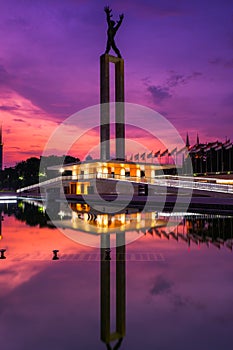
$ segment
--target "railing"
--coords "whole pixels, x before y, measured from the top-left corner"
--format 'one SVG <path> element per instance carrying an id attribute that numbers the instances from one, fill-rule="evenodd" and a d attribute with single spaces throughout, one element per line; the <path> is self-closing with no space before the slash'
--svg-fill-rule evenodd
<path id="1" fill-rule="evenodd" d="M 154 183 L 157 185 L 162 186 L 173 187 L 178 188 L 182 188 L 201 190 L 213 192 L 229 193 L 233 194 L 233 186 L 231 185 L 223 185 L 211 183 L 200 182 L 194 181 L 174 180 L 169 180 L 163 179 L 159 178 L 161 179 L 156 179 Z"/>
<path id="2" fill-rule="evenodd" d="M 32 185 L 21 188 L 16 191 L 18 193 L 33 189 L 46 186 L 57 182 L 57 183 L 62 181 L 65 180 L 77 180 L 77 176 L 61 176 L 48 180 Z"/>
<path id="3" fill-rule="evenodd" d="M 217 184 L 216 181 L 220 179 L 208 178 L 202 178 L 181 176 L 163 175 L 158 175 L 153 178 L 147 177 L 143 178 L 135 177 L 129 177 L 122 175 L 117 175 L 97 173 L 91 173 L 87 174 L 72 176 L 60 176 L 40 183 L 22 188 L 17 190 L 17 194 L 26 191 L 27 191 L 41 187 L 46 187 L 50 185 L 55 184 L 63 183 L 67 181 L 81 181 L 85 180 L 98 179 L 119 180 L 129 182 L 133 182 L 145 184 L 145 183 L 168 187 L 183 188 L 194 190 L 194 189 L 199 190 L 215 192 L 228 193 L 233 194 L 233 185 L 221 184 Z"/>
<path id="4" fill-rule="evenodd" d="M 159 175 L 155 177 L 155 184 L 158 185 L 172 187 L 186 188 L 193 189 L 209 191 L 213 192 L 232 193 L 233 195 L 233 185 L 223 184 L 216 183 L 222 179 L 217 178 L 213 178 L 184 176 L 161 175 Z"/>
<path id="5" fill-rule="evenodd" d="M 115 175 L 113 178 L 112 174 L 91 173 L 87 174 L 86 174 L 71 176 L 61 176 L 48 180 L 32 185 L 21 188 L 16 191 L 18 193 L 33 189 L 35 189 L 41 187 L 45 187 L 52 184 L 61 182 L 70 181 L 76 181 L 85 180 L 87 181 L 93 179 L 105 179 L 120 180 L 124 181 L 148 183 L 152 183 L 153 179 L 151 178 L 144 178 L 146 179 L 135 177 L 127 177 L 123 175 Z"/>

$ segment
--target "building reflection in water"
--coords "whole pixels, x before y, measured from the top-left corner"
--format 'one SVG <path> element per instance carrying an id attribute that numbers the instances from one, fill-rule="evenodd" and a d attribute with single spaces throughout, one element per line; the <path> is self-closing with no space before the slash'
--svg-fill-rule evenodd
<path id="1" fill-rule="evenodd" d="M 65 211 L 62 212 L 64 216 L 60 221 L 55 223 L 59 226 L 78 230 L 101 236 L 106 233 L 113 234 L 120 232 L 126 232 L 126 238 L 128 233 L 135 231 L 140 235 L 151 235 L 160 238 L 173 239 L 178 242 L 181 241 L 186 242 L 188 246 L 205 244 L 207 246 L 213 245 L 218 248 L 224 246 L 232 250 L 233 240 L 233 223 L 232 216 L 226 215 L 216 215 L 192 213 L 174 213 L 150 211 L 146 212 L 140 212 L 140 210 L 135 208 L 127 208 L 123 211 L 116 214 L 105 214 L 92 211 L 87 204 L 82 204 L 76 203 L 71 205 L 72 211 L 72 217 L 67 220 L 65 217 Z M 105 244 L 108 248 L 108 241 L 102 241 L 101 244 Z"/>
<path id="2" fill-rule="evenodd" d="M 54 219 L 52 223 L 41 203 L 36 201 L 22 202 L 18 202 L 18 205 L 1 205 L 1 220 L 4 219 L 4 214 L 13 215 L 19 220 L 24 222 L 30 226 L 49 227 L 54 229 L 54 222 L 58 228 L 70 229 L 77 237 L 82 233 L 98 237 L 108 233 L 114 236 L 118 232 L 126 232 L 126 244 L 127 242 L 127 236 L 133 232 L 137 233 L 136 237 L 147 235 L 151 235 L 157 238 L 163 238 L 186 242 L 188 246 L 205 244 L 207 246 L 214 246 L 220 248 L 224 246 L 232 250 L 233 232 L 233 223 L 232 216 L 228 215 L 217 215 L 190 213 L 171 213 L 151 211 L 152 212 L 142 212 L 135 208 L 127 208 L 123 211 L 116 214 L 105 214 L 94 211 L 86 204 L 74 203 L 70 205 L 72 210 L 67 211 L 63 203 L 60 202 L 53 214 Z M 2 221 L 0 223 L 0 241 L 3 240 L 2 229 L 1 230 Z M 102 246 L 108 242 L 101 242 Z"/>

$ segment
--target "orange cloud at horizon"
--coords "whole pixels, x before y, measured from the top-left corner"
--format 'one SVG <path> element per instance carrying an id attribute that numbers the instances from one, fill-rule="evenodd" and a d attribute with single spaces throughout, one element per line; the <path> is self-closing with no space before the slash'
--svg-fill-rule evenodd
<path id="1" fill-rule="evenodd" d="M 88 110 L 83 110 L 59 122 L 54 116 L 50 115 L 27 99 L 12 90 L 3 92 L 0 99 L 0 106 L 3 128 L 3 136 L 4 150 L 3 163 L 5 167 L 14 166 L 16 163 L 31 157 L 39 157 L 42 155 L 70 155 L 84 160 L 89 153 L 95 159 L 99 159 L 99 146 L 100 148 L 98 106 L 93 106 Z M 145 119 L 141 118 L 135 125 L 129 124 L 128 126 L 126 117 L 126 156 L 130 157 L 133 154 L 140 153 L 138 154 L 162 151 L 168 148 L 170 152 L 176 145 L 176 139 L 174 139 L 172 134 L 173 129 L 167 130 L 157 127 L 160 131 L 157 139 L 157 131 L 153 130 L 153 111 L 149 113 L 147 124 L 145 127 Z M 111 123 L 111 157 L 115 158 L 115 124 Z M 129 119 L 134 117 L 134 109 L 129 115 Z M 161 134 L 164 138 L 164 142 L 161 141 Z M 53 141 L 53 134 L 57 135 Z M 136 126 L 137 123 L 142 126 Z M 170 134 L 170 138 L 166 137 Z"/>
<path id="2" fill-rule="evenodd" d="M 21 96 L 14 91 L 10 91 L 1 95 L 0 99 L 1 119 L 3 131 L 3 142 L 4 144 L 3 163 L 6 167 L 11 166 L 18 162 L 26 159 L 32 156 L 40 156 L 48 138 L 51 133 L 56 127 L 57 123 L 49 119 L 49 116 L 42 110 L 36 106 L 30 101 Z"/>

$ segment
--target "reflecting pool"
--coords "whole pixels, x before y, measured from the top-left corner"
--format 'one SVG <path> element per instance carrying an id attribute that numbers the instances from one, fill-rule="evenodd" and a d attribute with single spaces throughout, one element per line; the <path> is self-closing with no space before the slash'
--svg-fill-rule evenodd
<path id="1" fill-rule="evenodd" d="M 124 350 L 159 349 L 232 349 L 231 336 L 233 324 L 233 266 L 232 261 L 233 221 L 230 215 L 207 215 L 200 213 L 189 213 L 184 216 L 180 213 L 173 213 L 173 218 L 169 217 L 170 213 L 159 213 L 155 210 L 145 214 L 132 209 L 106 217 L 106 214 L 91 213 L 86 205 L 71 204 L 71 216 L 67 214 L 64 208 L 54 213 L 54 221 L 47 217 L 45 210 L 39 203 L 18 202 L 9 204 L 1 204 L 0 239 L 1 258 L 0 263 L 0 300 L 1 304 L 0 323 L 1 348 L 5 350 L 54 349 L 58 350 L 71 349 L 120 349 Z M 88 235 L 91 245 L 79 243 L 79 236 Z M 117 243 L 108 249 L 103 242 L 112 241 L 111 234 Z M 128 235 L 132 238 L 127 245 Z M 55 220 L 58 227 L 53 226 Z"/>

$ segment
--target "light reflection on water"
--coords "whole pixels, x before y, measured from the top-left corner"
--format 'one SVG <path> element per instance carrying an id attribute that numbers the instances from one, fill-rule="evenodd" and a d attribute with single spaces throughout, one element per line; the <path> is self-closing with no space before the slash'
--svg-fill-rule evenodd
<path id="1" fill-rule="evenodd" d="M 46 215 L 40 207 L 35 207 L 25 204 L 2 205 L 1 238 L 0 247 L 6 249 L 6 260 L 0 260 L 0 301 L 1 305 L 0 324 L 1 347 L 8 350 L 47 349 L 109 349 L 113 348 L 128 349 L 197 349 L 210 349 L 231 349 L 231 332 L 233 324 L 233 308 L 232 303 L 233 287 L 232 242 L 232 219 L 228 217 L 194 216 L 187 216 L 174 231 L 164 225 L 150 229 L 147 225 L 139 229 L 141 238 L 126 246 L 125 252 L 112 248 L 110 254 L 111 260 L 106 259 L 106 251 L 98 249 L 84 246 L 70 240 L 55 228 L 48 227 Z M 109 332 L 106 311 L 110 305 L 111 311 L 110 319 L 113 333 L 116 327 L 115 314 L 116 299 L 118 299 L 118 316 L 121 325 L 126 324 L 115 337 L 114 343 L 109 341 Z M 60 259 L 56 261 L 52 260 L 54 249 L 58 249 Z M 116 297 L 117 276 L 121 293 Z M 110 304 L 106 302 L 108 298 L 108 286 L 110 293 Z M 166 214 L 158 219 L 166 221 Z M 124 287 L 124 272 L 126 285 Z M 123 306 L 126 297 L 126 307 Z M 108 268 L 110 273 L 108 280 Z"/>

